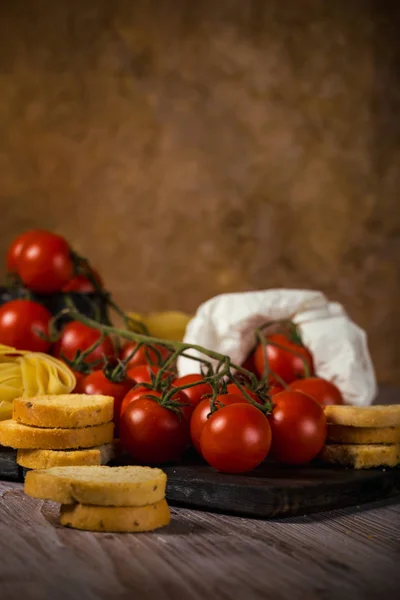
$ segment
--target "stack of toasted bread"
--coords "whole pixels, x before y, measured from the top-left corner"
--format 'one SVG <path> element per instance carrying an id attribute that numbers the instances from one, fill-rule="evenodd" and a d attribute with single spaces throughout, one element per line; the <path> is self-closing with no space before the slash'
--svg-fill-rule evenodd
<path id="1" fill-rule="evenodd" d="M 325 410 L 328 426 L 327 442 L 321 453 L 320 458 L 325 462 L 359 469 L 377 467 L 394 467 L 400 464 L 400 405 L 381 406 L 375 405 L 366 407 L 342 406 L 326 406 Z"/>
<path id="2" fill-rule="evenodd" d="M 40 469 L 58 466 L 107 464 L 113 456 L 113 398 L 108 396 L 94 395 L 67 394 L 56 396 L 40 396 L 33 398 L 16 398 L 13 403 L 12 419 L 0 422 L 0 445 L 17 448 L 17 464 L 30 469 Z"/>
<path id="3" fill-rule="evenodd" d="M 170 521 L 170 512 L 165 497 L 167 474 L 157 468 L 135 466 L 119 467 L 97 466 L 84 466 L 80 467 L 55 467 L 50 469 L 30 471 L 26 477 L 24 490 L 27 495 L 38 498 L 61 503 L 60 520 L 61 525 L 77 529 L 102 532 L 137 532 L 148 531 L 168 525 Z"/>

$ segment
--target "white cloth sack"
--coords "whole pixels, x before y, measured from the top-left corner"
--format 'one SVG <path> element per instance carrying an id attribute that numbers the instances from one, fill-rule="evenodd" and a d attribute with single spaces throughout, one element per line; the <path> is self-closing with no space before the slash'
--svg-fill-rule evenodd
<path id="1" fill-rule="evenodd" d="M 269 320 L 291 318 L 297 325 L 304 345 L 308 347 L 313 356 L 316 374 L 336 384 L 347 403 L 360 406 L 371 404 L 377 394 L 377 385 L 373 367 L 367 345 L 366 333 L 351 320 L 340 304 L 329 302 L 322 292 L 306 290 L 273 289 L 264 291 L 224 294 L 212 298 L 199 307 L 195 316 L 187 326 L 184 342 L 201 346 L 229 356 L 235 364 L 241 365 L 255 344 L 254 329 Z M 180 375 L 200 372 L 200 363 L 185 357 L 179 357 L 178 368 Z M 198 351 L 190 350 L 190 355 L 203 356 Z M 203 355 L 213 366 L 218 363 Z"/>

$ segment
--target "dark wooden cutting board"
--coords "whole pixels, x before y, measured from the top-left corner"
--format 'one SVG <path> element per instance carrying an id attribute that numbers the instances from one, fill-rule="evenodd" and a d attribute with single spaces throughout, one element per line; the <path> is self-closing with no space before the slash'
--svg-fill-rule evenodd
<path id="1" fill-rule="evenodd" d="M 291 516 L 356 505 L 400 494 L 400 469 L 373 469 L 356 471 L 348 469 L 328 467 L 317 464 L 299 468 L 287 467 L 266 462 L 257 469 L 246 475 L 230 475 L 218 473 L 206 464 L 172 466 L 164 468 L 168 476 L 168 499 L 171 504 L 254 517 L 264 517 Z"/>
<path id="2" fill-rule="evenodd" d="M 193 460 L 180 465 L 163 467 L 168 476 L 167 498 L 171 505 L 185 506 L 199 509 L 263 518 L 304 514 L 360 504 L 395 495 L 400 493 L 400 469 L 373 469 L 360 471 L 338 468 L 328 468 L 317 464 L 305 467 L 289 468 L 267 462 L 254 471 L 246 475 L 230 475 L 218 473 L 206 464 Z M 23 481 L 24 470 L 16 464 L 16 450 L 4 449 L 0 453 L 0 478 L 15 481 Z"/>

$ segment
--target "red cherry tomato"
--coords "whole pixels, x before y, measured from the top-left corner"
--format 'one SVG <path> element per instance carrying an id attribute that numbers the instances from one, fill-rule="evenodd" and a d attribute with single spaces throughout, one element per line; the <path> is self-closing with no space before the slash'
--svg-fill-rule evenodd
<path id="1" fill-rule="evenodd" d="M 307 379 L 296 380 L 289 385 L 290 389 L 303 392 L 315 399 L 320 405 L 340 405 L 344 404 L 343 396 L 338 388 L 332 383 L 325 379 L 316 377 L 305 378 Z"/>
<path id="2" fill-rule="evenodd" d="M 73 267 L 70 247 L 66 240 L 60 236 L 44 231 L 37 231 L 35 236 L 33 233 L 26 237 L 22 244 L 22 247 L 16 257 L 16 272 L 24 284 L 29 288 L 38 293 L 46 294 L 53 293 L 60 291 L 63 287 L 73 276 Z"/>
<path id="3" fill-rule="evenodd" d="M 155 377 L 161 369 L 153 365 L 140 365 L 135 367 L 129 368 L 127 370 L 127 376 L 131 379 L 137 384 L 142 383 L 151 383 L 151 372 Z M 172 372 L 164 372 L 162 376 L 162 381 L 172 376 Z"/>
<path id="4" fill-rule="evenodd" d="M 13 347 L 19 350 L 26 350 L 40 352 L 47 352 L 50 347 L 50 342 L 40 337 L 37 332 L 48 335 L 49 322 L 52 317 L 51 313 L 39 303 L 28 300 L 19 299 L 8 302 L 0 307 L 0 343 Z"/>
<path id="5" fill-rule="evenodd" d="M 210 398 L 206 398 L 199 403 L 193 413 L 190 422 L 190 433 L 193 446 L 195 447 L 199 454 L 201 454 L 200 440 L 203 429 L 208 419 L 211 410 L 210 406 L 211 400 Z M 245 399 L 241 396 L 233 394 L 220 394 L 216 400 L 216 407 L 219 408 L 232 404 L 243 403 Z"/>
<path id="6" fill-rule="evenodd" d="M 70 368 L 76 379 L 76 385 L 73 391 L 73 393 L 81 394 L 84 393 L 82 386 L 82 383 L 86 376 L 85 374 Z"/>
<path id="7" fill-rule="evenodd" d="M 189 423 L 186 418 L 159 404 L 158 399 L 161 398 L 161 393 L 152 391 L 151 394 L 155 399 L 139 398 L 129 404 L 121 415 L 120 424 L 120 436 L 121 444 L 134 460 L 142 464 L 151 465 L 166 463 L 180 459 L 188 446 L 189 442 Z"/>
<path id="8" fill-rule="evenodd" d="M 326 419 L 322 406 L 309 396 L 301 392 L 293 391 L 284 391 L 273 397 L 274 407 L 269 420 L 272 432 L 272 442 L 271 455 L 279 462 L 296 465 L 307 463 L 319 453 L 325 442 L 327 431 Z"/>
<path id="9" fill-rule="evenodd" d="M 184 392 L 179 390 L 171 397 L 171 401 L 172 400 L 181 404 L 181 412 L 189 423 L 195 407 L 191 404 L 190 400 Z"/>
<path id="10" fill-rule="evenodd" d="M 60 338 L 54 345 L 53 350 L 53 355 L 59 358 L 65 357 L 68 361 L 73 361 L 79 349 L 82 352 L 88 349 L 101 338 L 101 333 L 84 324 L 77 321 L 71 321 L 65 325 Z M 115 349 L 112 339 L 106 335 L 99 345 L 85 357 L 84 362 L 87 364 L 99 361 L 98 363 L 91 368 L 97 369 L 101 369 L 104 357 L 111 360 L 115 355 Z"/>
<path id="11" fill-rule="evenodd" d="M 269 380 L 274 381 L 273 373 L 275 373 L 288 384 L 296 379 L 306 377 L 306 372 L 304 362 L 305 361 L 309 369 L 311 375 L 313 371 L 313 363 L 311 354 L 307 349 L 290 341 L 285 335 L 279 334 L 268 335 L 267 341 L 274 342 L 280 344 L 284 349 L 268 344 L 267 347 L 267 355 L 269 368 L 272 372 Z M 255 363 L 258 375 L 261 379 L 264 373 L 264 349 L 260 343 L 255 350 Z"/>
<path id="12" fill-rule="evenodd" d="M 251 470 L 258 466 L 267 456 L 271 445 L 271 429 L 267 418 L 259 409 L 247 403 L 240 403 L 227 406 L 218 410 L 210 416 L 202 431 L 200 443 L 203 456 L 208 463 L 219 471 L 227 473 L 243 473 Z"/>
<path id="13" fill-rule="evenodd" d="M 14 239 L 10 245 L 7 251 L 6 260 L 6 264 L 7 272 L 12 273 L 16 273 L 17 269 L 17 261 L 21 253 L 23 247 L 26 242 L 31 238 L 44 233 L 47 234 L 48 232 L 41 230 L 31 230 L 21 234 Z"/>
<path id="14" fill-rule="evenodd" d="M 95 286 L 92 280 L 88 276 L 80 274 L 73 277 L 66 283 L 62 289 L 62 293 L 93 293 L 97 291 Z M 98 288 L 103 288 L 103 284 L 102 280 L 100 276 L 96 270 L 92 268 L 92 275 L 97 284 Z"/>
<path id="15" fill-rule="evenodd" d="M 238 384 L 230 383 L 227 387 L 227 391 L 229 394 L 233 394 L 243 397 L 241 398 L 246 398 L 237 385 Z M 246 392 L 252 399 L 252 400 L 256 402 L 261 403 L 261 401 L 257 394 L 250 389 L 245 386 L 242 385 L 242 386 Z"/>
<path id="16" fill-rule="evenodd" d="M 119 357 L 121 361 L 127 361 L 128 357 L 130 359 L 127 363 L 128 366 L 137 366 L 131 364 L 132 354 L 135 350 L 137 346 L 137 343 L 132 341 L 132 342 L 127 341 L 129 342 L 126 342 L 122 345 L 119 353 Z M 147 364 L 145 363 L 139 363 L 142 364 Z"/>
<path id="17" fill-rule="evenodd" d="M 136 383 L 151 383 L 151 372 L 155 377 L 160 370 L 158 367 L 150 365 L 141 365 L 133 367 L 127 369 L 127 376 L 131 379 Z M 167 376 L 164 374 L 163 379 Z"/>
<path id="18" fill-rule="evenodd" d="M 276 394 L 281 392 L 284 391 L 284 387 L 280 384 L 279 383 L 275 383 L 269 387 L 268 391 L 268 395 L 271 397 L 275 396 Z"/>
<path id="19" fill-rule="evenodd" d="M 204 396 L 212 394 L 212 387 L 209 383 L 205 383 L 201 374 L 189 374 L 175 379 L 172 383 L 172 387 L 178 387 L 192 383 L 199 382 L 198 385 L 188 388 L 186 388 L 182 391 L 187 398 L 189 403 L 192 405 L 193 409 L 200 403 Z"/>
<path id="20" fill-rule="evenodd" d="M 248 356 L 245 360 L 242 365 L 243 367 L 244 368 L 252 373 L 257 374 L 257 372 L 255 362 L 255 351 L 253 350 Z"/>
<path id="21" fill-rule="evenodd" d="M 121 406 L 120 413 L 121 417 L 125 410 L 130 403 L 144 396 L 152 394 L 154 390 L 148 388 L 141 385 L 137 385 L 129 391 L 124 397 Z"/>
<path id="22" fill-rule="evenodd" d="M 122 415 L 130 403 L 135 401 L 140 398 L 144 398 L 152 394 L 156 391 L 152 389 L 139 384 L 132 389 L 127 393 L 122 402 L 120 413 L 122 417 Z M 172 400 L 181 404 L 181 408 L 180 409 L 182 414 L 186 419 L 190 420 L 193 409 L 188 403 L 188 399 L 182 392 L 178 391 L 172 396 Z"/>
<path id="23" fill-rule="evenodd" d="M 137 345 L 136 342 L 126 342 L 122 347 L 120 353 L 120 359 L 125 362 L 129 357 L 128 363 L 129 369 L 138 366 L 151 364 L 156 366 L 159 365 L 159 359 L 161 359 L 161 363 L 165 362 L 171 353 L 168 349 L 161 345 L 155 345 L 156 350 L 149 346 L 142 346 L 132 355 Z M 157 353 L 158 350 L 159 356 Z"/>
<path id="24" fill-rule="evenodd" d="M 108 379 L 102 371 L 94 371 L 83 379 L 80 386 L 84 393 L 90 395 L 98 395 L 96 394 L 111 396 L 114 398 L 114 416 L 113 416 L 115 427 L 114 436 L 118 438 L 121 405 L 124 398 L 132 387 L 132 381 L 128 380 L 120 382 L 114 382 Z"/>

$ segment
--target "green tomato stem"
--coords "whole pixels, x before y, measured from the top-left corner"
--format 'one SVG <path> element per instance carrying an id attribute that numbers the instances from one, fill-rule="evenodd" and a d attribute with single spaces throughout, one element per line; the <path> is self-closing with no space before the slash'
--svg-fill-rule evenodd
<path id="1" fill-rule="evenodd" d="M 204 348 L 199 345 L 175 341 L 166 340 L 152 336 L 141 334 L 131 331 L 121 329 L 100 323 L 82 314 L 75 309 L 70 312 L 74 317 L 74 319 L 84 324 L 105 334 L 116 335 L 128 340 L 140 343 L 141 342 L 147 345 L 154 345 L 159 344 L 171 349 L 181 352 L 187 350 L 195 350 L 217 361 L 224 361 L 228 360 L 230 368 L 238 371 L 251 379 L 253 374 L 244 368 L 231 362 L 230 358 L 217 352 Z M 188 358 L 196 358 L 189 355 Z"/>

